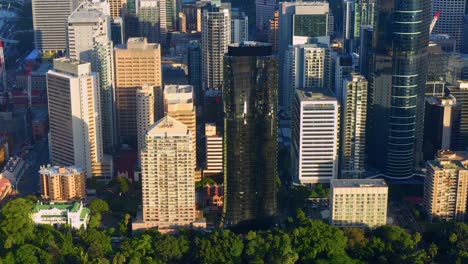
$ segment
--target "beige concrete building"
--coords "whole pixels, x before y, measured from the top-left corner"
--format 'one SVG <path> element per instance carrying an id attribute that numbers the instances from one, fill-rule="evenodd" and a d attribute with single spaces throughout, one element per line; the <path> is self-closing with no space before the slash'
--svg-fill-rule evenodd
<path id="1" fill-rule="evenodd" d="M 88 177 L 101 177 L 112 178 L 112 158 L 103 154 L 103 148 L 101 114 L 99 80 L 97 74 L 91 71 L 91 64 L 64 58 L 54 59 L 54 69 L 47 72 L 47 86 L 50 132 L 50 153 L 52 164 L 58 166 L 68 166 L 72 164 L 84 169 Z"/>
<path id="2" fill-rule="evenodd" d="M 39 173 L 41 177 L 41 195 L 43 199 L 49 199 L 53 201 L 67 201 L 83 199 L 86 197 L 86 174 L 84 170 L 80 168 L 72 166 L 66 167 L 60 167 L 58 166 L 50 167 L 41 166 Z"/>
<path id="3" fill-rule="evenodd" d="M 126 10 L 127 0 L 108 0 L 110 8 L 110 15 L 112 19 L 119 17 L 123 17 L 125 14 Z"/>
<path id="4" fill-rule="evenodd" d="M 387 224 L 388 187 L 383 179 L 332 179 L 330 182 L 330 224 L 341 227 L 376 227 Z"/>
<path id="5" fill-rule="evenodd" d="M 428 161 L 426 167 L 427 168 L 424 189 L 424 207 L 430 220 L 437 218 L 447 220 L 464 221 L 467 209 L 468 187 L 468 153 L 464 152 L 443 151 L 439 151 L 435 160 Z"/>
<path id="6" fill-rule="evenodd" d="M 206 175 L 219 174 L 223 172 L 223 138 L 218 132 L 215 124 L 205 124 L 206 149 L 206 169 L 202 172 Z"/>
<path id="7" fill-rule="evenodd" d="M 195 171 L 192 165 L 195 158 L 192 143 L 193 139 L 192 134 L 186 125 L 172 117 L 166 116 L 150 127 L 146 136 L 146 148 L 142 153 L 142 195 L 143 207 L 142 218 L 133 223 L 132 230 L 151 228 L 155 227 L 162 232 L 166 232 L 171 231 L 180 227 L 190 227 L 196 218 L 195 205 L 195 187 L 194 183 Z"/>
<path id="8" fill-rule="evenodd" d="M 129 38 L 126 45 L 120 45 L 115 48 L 115 82 L 118 131 L 120 134 L 120 139 L 126 140 L 134 144 L 137 140 L 137 119 L 136 92 L 138 88 L 144 85 L 148 85 L 162 87 L 161 54 L 161 49 L 159 44 L 152 43 L 148 43 L 145 38 Z"/>
<path id="9" fill-rule="evenodd" d="M 194 155 L 196 156 L 197 129 L 196 116 L 196 111 L 193 98 L 194 98 L 193 86 L 189 85 L 166 85 L 164 91 L 164 99 L 165 113 L 170 116 L 176 119 L 186 125 L 191 132 L 193 137 L 193 142 L 192 140 Z M 196 158 L 195 157 L 194 163 L 195 168 L 196 166 Z"/>

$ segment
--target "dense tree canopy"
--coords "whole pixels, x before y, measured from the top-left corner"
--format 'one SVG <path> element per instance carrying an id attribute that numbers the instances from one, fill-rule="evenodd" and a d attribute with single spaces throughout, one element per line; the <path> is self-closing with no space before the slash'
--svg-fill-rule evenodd
<path id="1" fill-rule="evenodd" d="M 98 227 L 91 227 L 86 230 L 72 230 L 65 226 L 58 228 L 44 225 L 34 226 L 29 216 L 33 205 L 31 200 L 18 198 L 11 201 L 4 205 L 0 212 L 0 264 L 45 263 L 110 263 L 115 264 L 136 263 L 184 263 L 203 264 L 208 263 L 290 264 L 297 263 L 342 264 L 381 263 L 385 264 L 442 263 L 468 263 L 468 225 L 461 223 L 438 223 L 430 225 L 422 235 L 418 233 L 410 233 L 400 227 L 386 226 L 370 230 L 354 228 L 339 229 L 321 221 L 308 219 L 300 209 L 294 219 L 289 219 L 285 229 L 276 228 L 262 231 L 247 230 L 243 233 L 237 233 L 227 230 L 216 230 L 211 233 L 183 230 L 177 234 L 161 234 L 154 230 L 150 230 L 134 235 L 126 232 L 130 222 L 130 215 L 123 215 L 121 220 L 122 230 L 117 233 L 123 236 L 123 241 L 114 244 L 111 237 L 116 231 L 111 229 L 103 230 Z M 99 214 L 109 209 L 100 202 L 94 202 L 94 212 Z"/>

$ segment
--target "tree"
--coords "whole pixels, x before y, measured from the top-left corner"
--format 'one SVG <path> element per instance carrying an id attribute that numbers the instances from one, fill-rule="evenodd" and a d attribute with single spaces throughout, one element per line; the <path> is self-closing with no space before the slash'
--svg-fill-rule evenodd
<path id="1" fill-rule="evenodd" d="M 92 259 L 97 258 L 101 258 L 105 257 L 112 252 L 111 238 L 104 232 L 99 231 L 95 229 L 90 229 L 78 232 L 78 235 L 81 240 L 81 242 L 85 249 L 86 254 Z"/>
<path id="2" fill-rule="evenodd" d="M 163 235 L 160 239 L 156 240 L 154 249 L 156 258 L 161 260 L 165 263 L 180 263 L 184 256 L 189 252 L 190 246 L 188 239 L 184 236 L 180 236 L 176 237 L 171 235 Z"/>
<path id="3" fill-rule="evenodd" d="M 110 186 L 118 188 L 117 189 L 118 194 L 119 192 L 119 196 L 124 195 L 129 191 L 130 185 L 129 181 L 128 179 L 124 177 L 118 176 L 110 183 Z"/>
<path id="4" fill-rule="evenodd" d="M 34 205 L 31 201 L 22 198 L 18 198 L 10 201 L 1 209 L 0 216 L 0 230 L 1 238 L 3 238 L 5 248 L 10 248 L 14 245 L 22 245 L 28 237 L 29 238 L 33 234 L 34 228 L 34 224 L 30 216 L 30 214 Z"/>
<path id="5" fill-rule="evenodd" d="M 99 213 L 95 213 L 91 215 L 88 226 L 91 228 L 95 229 L 100 227 L 102 219 L 102 215 Z"/>
<path id="6" fill-rule="evenodd" d="M 101 199 L 94 199 L 90 204 L 89 208 L 93 214 L 99 214 L 107 212 L 110 210 L 107 202 Z"/>
<path id="7" fill-rule="evenodd" d="M 236 234 L 228 230 L 218 230 L 213 233 L 209 234 L 201 234 L 196 237 L 194 242 L 195 246 L 194 250 L 195 254 L 195 259 L 197 263 L 211 264 L 220 263 L 241 263 L 241 257 L 243 250 L 244 245 L 242 239 Z"/>

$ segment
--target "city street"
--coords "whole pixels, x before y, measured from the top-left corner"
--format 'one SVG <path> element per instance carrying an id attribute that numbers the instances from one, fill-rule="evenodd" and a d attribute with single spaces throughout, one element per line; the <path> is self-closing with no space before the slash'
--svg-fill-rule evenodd
<path id="1" fill-rule="evenodd" d="M 39 180 L 39 173 L 38 173 L 40 166 L 49 164 L 49 157 L 47 143 L 46 141 L 39 141 L 34 147 L 29 154 L 27 161 L 32 163 L 31 165 L 25 173 L 22 179 L 18 185 L 18 191 L 21 196 L 33 195 L 40 191 Z"/>

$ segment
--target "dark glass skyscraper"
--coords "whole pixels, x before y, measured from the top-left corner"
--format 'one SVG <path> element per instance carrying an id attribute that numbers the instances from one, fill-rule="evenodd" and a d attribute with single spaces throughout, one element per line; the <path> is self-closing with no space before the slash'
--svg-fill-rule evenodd
<path id="1" fill-rule="evenodd" d="M 227 53 L 224 58 L 224 77 L 223 96 L 225 115 L 224 149 L 226 154 L 224 158 L 226 191 L 223 224 L 227 226 L 239 224 L 246 221 L 259 220 L 273 216 L 276 211 L 276 191 L 275 180 L 278 174 L 277 165 L 277 116 L 278 94 L 278 62 L 277 57 L 272 55 L 272 45 L 255 42 L 242 42 L 244 43 L 230 45 Z"/>
<path id="2" fill-rule="evenodd" d="M 374 42 L 374 69 L 372 74 L 371 95 L 371 119 L 369 124 L 372 136 L 369 143 L 369 156 L 373 164 L 384 171 L 386 175 L 396 177 L 403 177 L 411 175 L 421 159 L 423 133 L 424 107 L 424 96 L 427 68 L 427 52 L 429 32 L 430 12 L 430 0 L 379 0 L 377 6 L 377 15 Z"/>

